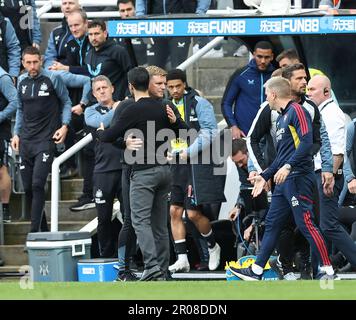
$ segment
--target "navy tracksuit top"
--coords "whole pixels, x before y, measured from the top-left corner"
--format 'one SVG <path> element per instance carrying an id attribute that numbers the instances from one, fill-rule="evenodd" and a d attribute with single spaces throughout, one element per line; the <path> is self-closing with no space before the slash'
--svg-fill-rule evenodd
<path id="1" fill-rule="evenodd" d="M 266 181 L 273 177 L 273 176 L 284 164 L 290 164 L 292 168 L 288 178 L 302 173 L 313 172 L 314 169 L 312 159 L 312 154 L 313 138 L 311 120 L 309 113 L 300 105 L 294 102 L 290 101 L 282 111 L 277 120 L 277 130 L 276 134 L 277 146 L 277 156 L 271 165 L 261 175 Z"/>

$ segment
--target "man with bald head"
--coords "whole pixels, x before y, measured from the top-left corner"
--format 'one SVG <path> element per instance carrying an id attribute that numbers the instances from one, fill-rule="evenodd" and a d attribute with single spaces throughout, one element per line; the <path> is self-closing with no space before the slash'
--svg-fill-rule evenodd
<path id="1" fill-rule="evenodd" d="M 46 52 L 45 51 L 44 67 L 47 68 L 53 65 L 54 61 L 57 61 L 61 63 L 66 64 L 66 46 L 69 40 L 73 37 L 70 31 L 67 23 L 67 19 L 68 15 L 72 12 L 80 9 L 79 0 L 62 0 L 61 6 L 61 10 L 64 15 L 61 25 L 55 28 L 51 33 L 49 37 Z"/>
<path id="2" fill-rule="evenodd" d="M 346 148 L 345 131 L 345 118 L 344 114 L 337 104 L 333 100 L 331 93 L 331 83 L 328 77 L 324 75 L 316 75 L 308 82 L 308 96 L 318 107 L 323 119 L 328 133 L 333 155 L 333 171 L 335 182 L 333 189 L 333 193 L 328 195 L 323 191 L 321 175 L 317 173 L 316 176 L 318 185 L 320 200 L 320 227 L 325 237 L 342 252 L 353 268 L 356 268 L 356 245 L 341 225 L 338 219 L 338 199 L 344 183 L 343 170 L 344 153 Z"/>

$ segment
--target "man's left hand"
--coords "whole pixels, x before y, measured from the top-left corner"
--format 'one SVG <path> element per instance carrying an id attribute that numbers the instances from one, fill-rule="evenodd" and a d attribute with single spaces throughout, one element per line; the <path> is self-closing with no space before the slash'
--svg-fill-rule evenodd
<path id="1" fill-rule="evenodd" d="M 278 170 L 274 177 L 274 181 L 277 185 L 280 184 L 284 183 L 286 179 L 290 172 L 291 171 L 284 166 Z"/>
<path id="2" fill-rule="evenodd" d="M 64 125 L 56 131 L 52 137 L 52 138 L 56 144 L 59 144 L 64 142 L 66 135 L 68 131 L 68 129 L 67 125 Z"/>
<path id="3" fill-rule="evenodd" d="M 333 195 L 333 190 L 335 182 L 335 180 L 332 172 L 322 172 L 321 177 L 322 181 L 323 189 L 324 194 L 329 197 Z"/>

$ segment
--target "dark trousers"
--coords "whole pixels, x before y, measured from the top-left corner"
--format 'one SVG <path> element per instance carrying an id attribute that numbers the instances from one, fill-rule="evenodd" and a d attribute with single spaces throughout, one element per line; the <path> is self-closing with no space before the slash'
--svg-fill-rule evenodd
<path id="1" fill-rule="evenodd" d="M 100 256 L 104 258 L 109 258 L 115 256 L 117 245 L 117 235 L 115 232 L 114 224 L 112 222 L 112 216 L 113 202 L 116 195 L 120 200 L 121 194 L 121 170 L 102 173 L 94 173 L 94 195 L 98 217 L 98 224 L 97 231 L 99 244 Z"/>
<path id="2" fill-rule="evenodd" d="M 322 190 L 321 179 L 320 174 L 317 174 L 317 181 L 319 189 L 320 203 L 320 227 L 324 235 L 338 250 L 342 252 L 351 265 L 356 267 L 356 245 L 350 236 L 342 226 L 339 220 L 339 213 L 338 202 L 339 196 L 343 186 L 344 181 L 343 176 L 341 176 L 335 180 L 334 192 L 333 196 L 329 197 L 325 196 Z"/>
<path id="3" fill-rule="evenodd" d="M 121 211 L 124 217 L 124 223 L 119 233 L 118 248 L 119 265 L 128 268 L 129 266 L 129 258 L 135 253 L 136 245 L 136 235 L 132 225 L 131 217 L 130 194 L 130 183 L 131 167 L 124 165 L 122 171 L 122 194 Z M 122 258 L 125 261 L 121 261 Z"/>
<path id="4" fill-rule="evenodd" d="M 30 232 L 48 231 L 47 223 L 44 211 L 45 199 L 45 186 L 49 172 L 50 172 L 53 160 L 54 148 L 54 143 L 48 142 L 46 147 L 40 148 L 35 144 L 27 143 L 21 140 L 20 147 L 20 153 L 21 159 L 20 170 L 26 197 L 26 207 L 31 211 L 31 227 Z"/>
<path id="5" fill-rule="evenodd" d="M 313 200 L 312 202 L 313 186 L 315 177 L 313 173 L 309 173 L 297 176 L 290 177 L 282 184 L 276 186 L 272 197 L 271 205 L 265 220 L 265 230 L 260 252 L 256 261 L 257 265 L 264 267 L 274 249 L 278 239 L 281 229 L 285 224 L 289 214 L 293 214 L 297 226 L 309 243 L 313 252 L 317 255 L 323 265 L 330 265 L 327 249 L 324 241 L 318 228 L 313 221 Z"/>
<path id="6" fill-rule="evenodd" d="M 147 48 L 147 55 L 148 65 L 155 65 L 165 69 L 165 67 L 169 56 L 171 63 L 171 68 L 175 68 L 187 59 L 188 55 L 189 48 L 191 40 L 189 37 L 173 37 L 171 38 L 167 37 L 165 38 L 155 38 L 152 46 Z"/>
<path id="7" fill-rule="evenodd" d="M 165 166 L 157 166 L 143 170 L 134 170 L 131 175 L 130 194 L 131 214 L 132 222 L 144 260 L 145 269 L 150 269 L 158 265 L 164 273 L 168 270 L 170 253 L 169 248 L 168 221 L 168 207 L 167 209 L 168 194 L 170 190 L 171 179 L 170 168 L 166 164 Z"/>
<path id="8" fill-rule="evenodd" d="M 95 163 L 95 150 L 94 152 L 95 145 L 95 141 L 92 141 L 82 149 L 82 153 L 83 159 L 82 163 L 83 169 L 82 176 L 83 174 L 83 197 L 87 197 L 91 199 L 93 194 L 93 174 Z"/>

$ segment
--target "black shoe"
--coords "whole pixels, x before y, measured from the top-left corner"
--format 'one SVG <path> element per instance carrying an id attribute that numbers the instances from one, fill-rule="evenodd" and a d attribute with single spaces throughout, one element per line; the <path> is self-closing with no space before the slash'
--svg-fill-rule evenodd
<path id="1" fill-rule="evenodd" d="M 11 221 L 11 216 L 10 212 L 8 208 L 3 208 L 3 222 L 6 223 L 10 223 Z"/>
<path id="2" fill-rule="evenodd" d="M 253 272 L 251 267 L 247 268 L 237 269 L 233 267 L 229 267 L 230 271 L 236 276 L 242 280 L 249 281 L 258 281 L 262 279 L 262 275 L 258 275 Z"/>
<path id="3" fill-rule="evenodd" d="M 130 270 L 126 270 L 120 273 L 119 272 L 117 279 L 115 281 L 119 282 L 126 281 L 137 281 L 138 279 L 138 277 Z"/>
<path id="4" fill-rule="evenodd" d="M 174 280 L 172 276 L 172 274 L 168 269 L 164 274 L 165 280 L 168 281 L 172 281 Z"/>
<path id="5" fill-rule="evenodd" d="M 73 211 L 78 211 L 90 209 L 95 208 L 95 203 L 94 199 L 91 199 L 86 197 L 82 197 L 80 198 L 79 198 L 77 203 L 70 207 L 70 210 Z"/>
<path id="6" fill-rule="evenodd" d="M 300 280 L 312 280 L 312 271 L 311 264 L 309 263 L 302 263 L 300 267 Z"/>
<path id="7" fill-rule="evenodd" d="M 338 270 L 346 266 L 347 262 L 347 260 L 341 252 L 339 252 L 334 255 L 332 255 L 328 258 L 330 258 L 330 261 L 334 269 Z"/>
<path id="8" fill-rule="evenodd" d="M 149 269 L 144 269 L 144 270 L 140 279 L 138 280 L 141 281 L 148 281 L 163 280 L 164 276 L 163 272 L 162 272 L 158 266 L 156 266 Z"/>
<path id="9" fill-rule="evenodd" d="M 0 260 L 0 266 L 3 266 L 4 264 L 4 262 L 1 258 Z"/>

